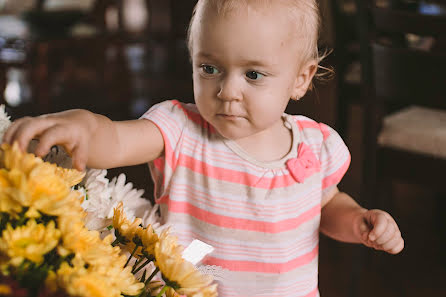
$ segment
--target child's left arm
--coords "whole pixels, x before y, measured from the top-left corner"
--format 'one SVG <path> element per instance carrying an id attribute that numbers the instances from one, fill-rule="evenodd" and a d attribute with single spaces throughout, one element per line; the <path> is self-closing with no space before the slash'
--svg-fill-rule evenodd
<path id="1" fill-rule="evenodd" d="M 320 230 L 326 235 L 334 239 L 345 242 L 360 243 L 378 250 L 382 250 L 392 254 L 397 254 L 404 248 L 404 242 L 401 233 L 394 219 L 385 211 L 375 209 L 369 210 L 363 208 L 354 201 L 348 194 L 341 192 L 335 187 L 328 199 L 324 199 L 322 203 Z"/>

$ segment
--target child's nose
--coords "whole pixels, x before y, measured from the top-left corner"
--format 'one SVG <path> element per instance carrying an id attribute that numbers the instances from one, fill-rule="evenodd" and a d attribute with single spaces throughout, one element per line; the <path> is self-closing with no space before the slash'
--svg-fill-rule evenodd
<path id="1" fill-rule="evenodd" d="M 220 83 L 220 88 L 218 93 L 217 96 L 219 99 L 227 101 L 240 100 L 242 99 L 242 94 L 240 86 L 240 82 L 238 81 L 237 77 L 233 76 L 228 76 L 224 78 L 223 78 Z"/>

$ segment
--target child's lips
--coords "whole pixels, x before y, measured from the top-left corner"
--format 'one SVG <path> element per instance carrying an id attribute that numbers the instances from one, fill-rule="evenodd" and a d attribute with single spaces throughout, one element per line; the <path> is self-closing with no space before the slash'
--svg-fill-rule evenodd
<path id="1" fill-rule="evenodd" d="M 217 114 L 217 116 L 218 116 L 225 119 L 230 120 L 234 120 L 243 118 L 242 116 L 230 114 Z"/>

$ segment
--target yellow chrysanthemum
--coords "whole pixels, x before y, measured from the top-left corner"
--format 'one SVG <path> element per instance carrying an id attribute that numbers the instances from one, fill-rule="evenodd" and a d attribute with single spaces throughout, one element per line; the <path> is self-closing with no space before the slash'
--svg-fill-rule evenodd
<path id="1" fill-rule="evenodd" d="M 165 294 L 166 297 L 184 297 L 184 296 L 177 293 L 174 289 L 169 287 L 166 291 Z"/>
<path id="2" fill-rule="evenodd" d="M 39 164 L 43 163 L 42 159 L 36 157 L 32 154 L 22 153 L 19 148 L 17 143 L 14 143 L 12 147 L 5 143 L 1 145 L 0 154 L 0 166 L 8 170 L 17 169 L 23 173 L 28 174 L 33 168 Z"/>
<path id="3" fill-rule="evenodd" d="M 8 184 L 2 187 L 1 186 L 1 190 L 2 196 L 6 196 L 22 206 L 26 207 L 30 205 L 30 201 L 29 196 L 27 189 L 27 178 L 25 174 L 19 170 L 15 169 L 10 170 L 2 169 L 2 176 Z"/>
<path id="4" fill-rule="evenodd" d="M 0 171 L 0 212 L 4 212 L 14 214 L 21 212 L 22 208 L 22 204 L 16 199 L 13 197 L 20 195 L 20 191 L 14 188 L 11 180 L 10 179 L 9 172 L 5 169 L 1 168 Z"/>
<path id="5" fill-rule="evenodd" d="M 89 297 L 121 297 L 121 292 L 116 287 L 112 286 L 105 276 L 85 268 L 83 265 L 75 265 L 72 267 L 66 263 L 63 263 L 57 272 L 59 286 L 63 287 L 70 296 Z"/>
<path id="6" fill-rule="evenodd" d="M 216 284 L 205 287 L 196 293 L 193 294 L 192 297 L 214 297 L 218 296 L 217 288 L 217 284 Z"/>
<path id="7" fill-rule="evenodd" d="M 182 253 L 183 253 L 184 247 L 178 244 L 178 240 L 177 237 L 170 234 L 170 227 L 161 232 L 159 239 L 159 242 L 162 242 L 163 244 L 159 246 L 160 252 L 165 254 L 170 255 L 173 257 L 181 257 Z"/>
<path id="8" fill-rule="evenodd" d="M 63 248 L 69 252 L 73 252 L 82 256 L 87 262 L 91 261 L 95 261 L 99 263 L 107 263 L 119 260 L 115 257 L 119 256 L 119 251 L 113 249 L 110 244 L 102 242 L 97 231 L 91 231 L 85 228 L 81 221 L 71 221 L 62 216 L 59 220 L 59 227 L 62 232 L 63 244 Z M 90 259 L 85 259 L 86 258 L 92 258 Z"/>
<path id="9" fill-rule="evenodd" d="M 210 285 L 213 280 L 211 276 L 202 274 L 201 272 L 197 270 L 193 264 L 183 259 L 181 256 L 180 250 L 176 242 L 176 238 L 169 235 L 163 236 L 163 233 L 159 241 L 155 244 L 155 252 L 156 264 L 160 270 L 167 285 L 173 288 L 179 295 L 192 295 L 201 291 Z"/>
<path id="10" fill-rule="evenodd" d="M 123 209 L 123 204 L 121 201 L 116 208 L 114 210 L 113 223 L 113 227 L 117 230 L 118 230 L 120 234 L 130 241 L 130 246 L 132 246 L 132 242 L 133 238 L 137 235 L 138 231 L 138 229 L 141 229 L 140 225 L 143 221 L 139 218 L 137 218 L 132 222 L 131 222 L 127 219 Z"/>
<path id="11" fill-rule="evenodd" d="M 55 166 L 55 174 L 61 178 L 66 182 L 69 187 L 71 187 L 80 183 L 84 177 L 85 176 L 85 172 L 81 172 L 74 169 L 68 169 L 52 165 Z"/>
<path id="12" fill-rule="evenodd" d="M 10 187 L 10 183 L 7 176 L 7 170 L 3 168 L 1 168 L 0 171 L 0 188 Z"/>
<path id="13" fill-rule="evenodd" d="M 85 261 L 91 265 L 96 266 L 102 266 L 110 268 L 117 267 L 122 270 L 124 266 L 127 259 L 125 255 L 121 254 L 121 251 L 119 247 L 112 247 L 110 243 L 101 241 L 99 241 L 95 246 L 82 251 L 82 256 Z"/>
<path id="14" fill-rule="evenodd" d="M 41 215 L 39 211 L 33 207 L 31 207 L 26 211 L 25 216 L 27 218 L 29 218 L 36 219 L 41 217 Z"/>
<path id="15" fill-rule="evenodd" d="M 85 226 L 82 220 L 82 216 L 73 215 L 64 215 L 59 217 L 57 222 L 59 230 L 61 230 L 63 239 L 64 237 L 68 235 L 72 235 L 77 236 L 77 233 L 85 229 Z"/>
<path id="16" fill-rule="evenodd" d="M 127 258 L 119 247 L 113 247 L 111 243 L 113 239 L 111 235 L 101 240 L 98 231 L 89 231 L 85 226 L 83 221 L 85 214 L 80 205 L 80 193 L 69 188 L 81 181 L 83 173 L 58 167 L 56 165 L 45 162 L 31 154 L 22 153 L 14 143 L 14 146 L 2 145 L 0 149 L 0 212 L 6 212 L 17 220 L 25 207 L 25 218 L 29 219 L 28 224 L 13 229 L 9 223 L 0 238 L 0 268 L 6 268 L 10 265 L 20 265 L 25 258 L 38 264 L 42 263 L 45 254 L 57 247 L 58 254 L 63 257 L 75 254 L 70 264 L 63 262 L 57 272 L 50 271 L 45 282 L 46 286 L 53 289 L 62 288 L 71 296 L 105 297 L 127 295 L 138 295 L 145 286 L 134 278 L 130 266 L 124 268 Z M 158 237 L 151 227 L 145 229 L 140 227 L 141 219 L 137 219 L 131 222 L 125 218 L 122 203 L 116 212 L 113 222 L 116 229 L 133 244 L 132 239 L 137 235 L 142 244 L 153 254 Z M 46 226 L 37 223 L 34 219 L 44 215 L 56 217 L 58 229 L 55 228 L 55 221 L 50 221 Z M 180 248 L 174 247 L 172 251 L 179 252 Z"/>
<path id="17" fill-rule="evenodd" d="M 9 296 L 12 294 L 12 290 L 11 287 L 5 284 L 0 284 L 0 295 L 4 296 L 7 295 L 5 296 Z"/>
<path id="18" fill-rule="evenodd" d="M 2 236 L 0 239 L 0 251 L 5 254 L 6 254 L 11 258 L 10 263 L 16 266 L 20 264 L 25 258 L 35 263 L 40 264 L 43 260 L 43 256 L 57 246 L 60 236 L 60 231 L 55 228 L 55 224 L 52 220 L 45 226 L 41 224 L 37 224 L 34 220 L 29 220 L 26 225 L 13 229 L 9 223 L 7 227 L 3 232 Z"/>
<path id="19" fill-rule="evenodd" d="M 50 166 L 46 166 L 43 164 L 40 165 L 35 167 L 28 175 L 28 190 L 31 196 L 31 200 L 34 201 L 39 199 L 42 197 L 51 197 L 55 200 L 60 200 L 66 197 L 71 190 L 63 179 L 56 175 L 54 169 Z"/>
<path id="20" fill-rule="evenodd" d="M 58 290 L 57 277 L 57 275 L 55 271 L 51 270 L 49 270 L 47 276 L 45 280 L 45 286 L 50 292 L 54 292 Z"/>
<path id="21" fill-rule="evenodd" d="M 135 295 L 139 294 L 144 287 L 144 283 L 139 282 L 131 272 L 131 267 L 127 266 L 126 268 L 110 265 L 109 266 L 103 265 L 94 267 L 94 270 L 98 273 L 105 276 L 112 285 L 120 290 L 123 294 L 128 295 Z"/>
<path id="22" fill-rule="evenodd" d="M 73 229 L 71 232 L 68 230 L 63 232 L 63 246 L 70 251 L 82 254 L 84 253 L 92 247 L 95 247 L 100 241 L 97 232 L 88 230 L 84 228 L 77 228 L 78 224 L 75 224 Z"/>
<path id="23" fill-rule="evenodd" d="M 55 216 L 76 217 L 81 220 L 85 217 L 85 213 L 81 206 L 80 201 L 81 194 L 76 191 L 71 191 L 65 197 L 59 196 L 60 197 L 50 196 L 42 196 L 38 199 L 33 201 L 32 202 L 31 206 L 48 215 Z"/>
<path id="24" fill-rule="evenodd" d="M 7 144 L 2 144 L 0 151 L 0 166 L 5 168 L 9 170 L 17 169 L 27 175 L 37 166 L 42 165 L 46 167 L 65 182 L 68 187 L 74 186 L 81 181 L 85 174 L 84 172 L 80 172 L 74 169 L 65 169 L 49 163 L 45 162 L 40 158 L 35 156 L 34 154 L 26 153 L 22 153 L 19 148 L 17 143 L 14 143 L 12 147 Z"/>
<path id="25" fill-rule="evenodd" d="M 114 266 L 112 264 L 95 266 L 96 265 L 88 265 L 88 268 L 84 265 L 88 263 L 80 255 L 76 255 L 72 262 L 72 266 L 63 263 L 57 273 L 58 279 L 62 284 L 62 285 L 71 295 L 80 296 L 120 296 L 121 294 L 132 295 L 136 295 L 140 293 L 144 286 L 144 284 L 137 281 L 132 273 L 130 267 L 125 268 Z M 97 282 L 98 286 L 88 281 L 89 277 Z M 104 287 L 104 291 L 100 289 Z"/>
<path id="26" fill-rule="evenodd" d="M 74 214 L 83 215 L 84 212 L 81 206 L 81 195 L 79 192 L 70 190 L 65 181 L 58 177 L 50 167 L 41 165 L 35 168 L 30 172 L 27 186 L 31 201 L 31 204 L 40 211 L 46 214 L 56 216 Z"/>
<path id="27" fill-rule="evenodd" d="M 98 232 L 86 229 L 81 222 L 76 222 L 72 224 L 67 220 L 61 218 L 59 221 L 63 236 L 63 247 L 58 247 L 59 254 L 67 256 L 70 253 L 74 253 L 82 259 L 86 263 L 91 266 L 96 267 L 102 266 L 112 270 L 116 267 L 122 270 L 127 260 L 126 256 L 122 254 L 119 247 L 114 247 L 110 244 L 114 238 L 110 235 L 101 240 Z"/>
<path id="28" fill-rule="evenodd" d="M 137 236 L 141 239 L 144 249 L 148 254 L 153 255 L 154 255 L 154 251 L 155 245 L 159 240 L 158 236 L 155 232 L 151 225 L 150 225 L 145 228 L 146 229 L 141 228 L 137 230 Z"/>
<path id="29" fill-rule="evenodd" d="M 21 153 L 16 144 L 11 148 L 9 145 L 3 144 L 0 150 L 0 165 L 4 167 L 0 172 L 0 196 L 1 200 L 0 205 L 0 211 L 8 212 L 14 214 L 20 212 L 22 207 L 33 207 L 34 210 L 27 215 L 34 218 L 38 215 L 36 211 L 55 216 L 72 212 L 82 213 L 83 211 L 80 205 L 80 194 L 78 192 L 70 191 L 70 186 L 81 179 L 84 174 L 73 170 L 68 170 L 60 168 L 53 164 L 47 163 L 31 154 Z"/>

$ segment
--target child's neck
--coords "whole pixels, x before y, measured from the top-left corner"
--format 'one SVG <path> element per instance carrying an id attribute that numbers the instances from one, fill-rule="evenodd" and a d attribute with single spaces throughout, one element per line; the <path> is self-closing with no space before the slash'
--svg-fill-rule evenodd
<path id="1" fill-rule="evenodd" d="M 284 126 L 283 121 L 280 125 L 276 125 L 276 127 L 241 139 L 235 140 L 235 143 L 239 146 L 252 157 L 261 162 L 269 162 L 279 160 L 288 154 L 292 146 L 293 140 L 292 131 Z"/>

